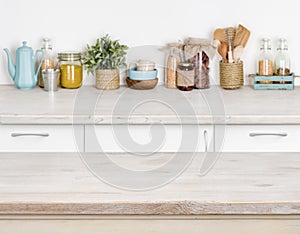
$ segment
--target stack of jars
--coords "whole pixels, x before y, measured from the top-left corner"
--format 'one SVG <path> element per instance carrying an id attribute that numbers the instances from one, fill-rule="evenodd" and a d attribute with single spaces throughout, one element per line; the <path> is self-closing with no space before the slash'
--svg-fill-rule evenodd
<path id="1" fill-rule="evenodd" d="M 47 38 L 42 39 L 42 44 L 41 48 L 44 54 L 41 67 L 39 76 L 38 85 L 48 91 L 50 82 L 48 79 L 46 87 L 44 84 L 45 77 L 50 78 L 52 73 L 53 75 L 56 69 L 58 71 L 55 74 L 60 74 L 60 77 L 57 77 L 57 80 L 51 82 L 56 86 L 61 85 L 61 87 L 66 88 L 72 89 L 81 87 L 82 83 L 83 75 L 83 71 L 81 61 L 81 52 L 63 52 L 58 54 L 58 60 L 56 66 L 56 60 L 53 52 L 51 40 Z"/>
<path id="2" fill-rule="evenodd" d="M 169 52 L 167 57 L 165 69 L 165 84 L 167 88 L 177 88 L 183 91 L 190 91 L 194 89 L 206 89 L 210 87 L 209 70 L 210 72 L 209 63 L 210 57 L 213 58 L 215 50 L 208 40 L 195 38 L 188 38 L 184 44 L 178 43 L 170 43 L 167 47 Z"/>

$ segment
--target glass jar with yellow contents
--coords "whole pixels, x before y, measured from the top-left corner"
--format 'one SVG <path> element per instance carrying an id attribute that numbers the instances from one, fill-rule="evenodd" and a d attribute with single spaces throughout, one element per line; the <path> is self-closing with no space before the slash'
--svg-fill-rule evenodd
<path id="1" fill-rule="evenodd" d="M 61 87 L 70 89 L 74 89 L 78 88 L 82 85 L 83 73 L 82 65 L 81 60 L 81 53 L 79 52 L 63 52 L 58 54 L 59 64 L 60 62 L 61 80 Z"/>

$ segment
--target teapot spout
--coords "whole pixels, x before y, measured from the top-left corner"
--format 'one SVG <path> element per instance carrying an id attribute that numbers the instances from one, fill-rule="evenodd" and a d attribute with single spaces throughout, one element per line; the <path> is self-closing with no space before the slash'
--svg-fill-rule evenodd
<path id="1" fill-rule="evenodd" d="M 14 80 L 16 72 L 16 67 L 14 63 L 13 62 L 12 57 L 10 52 L 6 47 L 4 50 L 7 56 L 8 62 L 8 70 L 10 75 L 13 80 Z"/>
<path id="2" fill-rule="evenodd" d="M 44 51 L 40 50 L 37 50 L 35 54 L 33 62 L 37 60 L 37 57 L 39 53 L 41 54 L 40 63 L 39 61 L 38 66 L 34 76 L 35 80 L 36 83 L 38 81 L 38 77 L 40 69 L 41 69 L 42 61 L 44 58 Z"/>

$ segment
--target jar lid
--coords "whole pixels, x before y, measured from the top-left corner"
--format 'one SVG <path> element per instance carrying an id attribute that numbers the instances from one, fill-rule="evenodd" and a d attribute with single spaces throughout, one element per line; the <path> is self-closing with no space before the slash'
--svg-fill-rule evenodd
<path id="1" fill-rule="evenodd" d="M 81 53 L 76 51 L 68 51 L 64 52 L 58 53 L 58 58 L 62 60 L 72 61 L 73 60 L 80 60 L 81 58 Z"/>
<path id="2" fill-rule="evenodd" d="M 279 41 L 279 46 L 277 50 L 288 50 L 287 41 L 285 38 L 280 38 Z"/>
<path id="3" fill-rule="evenodd" d="M 209 39 L 197 38 L 189 37 L 191 38 L 187 38 L 185 41 L 185 44 L 189 45 L 193 45 L 196 46 L 198 45 L 201 46 L 199 45 L 204 46 L 209 46 L 211 45 L 211 41 Z"/>
<path id="4" fill-rule="evenodd" d="M 174 43 L 169 43 L 168 42 L 167 47 L 174 48 L 180 48 L 183 44 L 179 42 L 172 42 Z"/>
<path id="5" fill-rule="evenodd" d="M 271 50 L 270 41 L 270 39 L 268 38 L 264 38 L 263 37 L 262 42 L 261 50 Z"/>
<path id="6" fill-rule="evenodd" d="M 137 65 L 144 66 L 155 66 L 155 62 L 148 60 L 138 60 L 137 63 Z"/>
<path id="7" fill-rule="evenodd" d="M 50 49 L 51 51 L 52 47 L 51 39 L 47 38 L 43 38 L 42 41 L 42 47 L 40 48 L 45 49 Z"/>

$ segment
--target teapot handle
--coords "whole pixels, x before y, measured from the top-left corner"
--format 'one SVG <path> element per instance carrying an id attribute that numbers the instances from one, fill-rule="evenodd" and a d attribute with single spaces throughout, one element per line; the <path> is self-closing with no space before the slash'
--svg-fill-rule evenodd
<path id="1" fill-rule="evenodd" d="M 42 53 L 40 54 L 42 55 L 36 71 L 35 76 L 36 78 L 38 74 L 42 64 L 42 62 L 44 58 L 44 51 L 40 50 L 36 50 L 34 58 L 34 61 L 36 61 L 38 54 L 38 53 Z"/>

